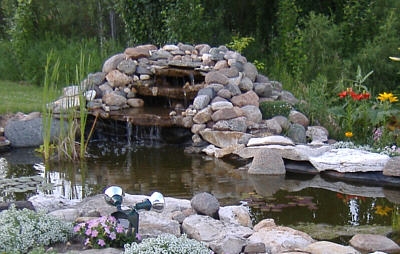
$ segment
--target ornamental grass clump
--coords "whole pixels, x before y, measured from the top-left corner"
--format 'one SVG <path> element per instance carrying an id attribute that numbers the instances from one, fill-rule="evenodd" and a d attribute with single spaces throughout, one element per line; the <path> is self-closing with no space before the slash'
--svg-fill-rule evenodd
<path id="1" fill-rule="evenodd" d="M 71 235 L 72 231 L 72 224 L 70 223 L 64 222 L 42 212 L 37 212 L 27 209 L 17 210 L 15 206 L 11 206 L 10 209 L 2 211 L 0 214 L 0 253 L 26 253 L 30 250 L 39 246 L 47 246 L 59 242 L 66 242 Z"/>
<path id="2" fill-rule="evenodd" d="M 97 249 L 99 248 L 116 247 L 123 247 L 127 243 L 135 241 L 135 237 L 133 237 L 134 234 L 129 235 L 124 227 L 115 217 L 111 216 L 104 216 L 97 218 L 93 219 L 86 222 L 77 224 L 74 228 L 74 232 L 83 238 L 84 244 L 86 246 Z"/>
<path id="3" fill-rule="evenodd" d="M 127 244 L 123 247 L 125 248 L 124 254 L 162 254 L 166 253 L 177 254 L 210 254 L 214 253 L 201 242 L 188 238 L 184 233 L 181 237 L 177 237 L 171 234 L 163 234 L 155 238 L 148 238 L 144 239 L 141 243 L 137 243 Z"/>

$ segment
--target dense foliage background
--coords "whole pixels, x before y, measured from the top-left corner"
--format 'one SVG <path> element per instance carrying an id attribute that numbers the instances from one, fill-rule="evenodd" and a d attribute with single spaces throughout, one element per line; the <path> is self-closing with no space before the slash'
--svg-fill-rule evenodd
<path id="1" fill-rule="evenodd" d="M 293 92 L 295 96 L 308 102 L 299 107 L 315 122 L 329 123 L 329 107 L 338 103 L 337 93 L 358 82 L 359 76 L 374 71 L 362 84 L 372 95 L 386 90 L 398 95 L 400 78 L 399 71 L 400 63 L 391 61 L 388 56 L 400 56 L 400 0 L 246 0 L 134 0 L 1 0 L 0 10 L 0 80 L 24 81 L 42 86 L 46 59 L 50 51 L 60 59 L 60 79 L 66 86 L 73 78 L 76 64 L 83 54 L 89 61 L 89 71 L 99 71 L 105 59 L 129 46 L 150 43 L 160 46 L 169 43 L 183 42 L 192 44 L 207 43 L 212 46 L 229 45 L 243 54 L 250 61 L 257 63 L 261 73 L 283 83 L 284 89 Z"/>

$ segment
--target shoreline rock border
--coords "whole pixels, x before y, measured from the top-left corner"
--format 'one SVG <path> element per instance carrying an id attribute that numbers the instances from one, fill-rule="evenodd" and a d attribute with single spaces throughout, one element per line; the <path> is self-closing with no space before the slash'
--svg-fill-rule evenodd
<path id="1" fill-rule="evenodd" d="M 139 233 L 145 238 L 154 237 L 163 233 L 171 234 L 178 236 L 185 234 L 190 238 L 204 242 L 214 253 L 268 253 L 272 254 L 285 253 L 324 253 L 347 254 L 352 253 L 356 254 L 377 252 L 382 253 L 400 253 L 400 246 L 386 236 L 375 234 L 358 233 L 353 236 L 347 246 L 324 240 L 316 240 L 306 233 L 289 227 L 276 225 L 273 219 L 265 219 L 253 226 L 248 209 L 242 205 L 220 207 L 218 202 L 210 193 L 198 193 L 190 200 L 166 197 L 166 207 L 162 213 L 150 211 L 140 211 Z M 50 215 L 69 222 L 82 222 L 94 217 L 109 215 L 117 209 L 107 204 L 104 199 L 104 195 L 100 194 L 80 201 L 74 201 L 55 197 L 51 195 L 39 195 L 31 197 L 29 201 L 35 209 L 46 209 Z M 123 210 L 149 197 L 142 195 L 136 195 L 124 194 Z M 90 250 L 82 251 L 78 253 L 91 253 Z M 100 249 L 95 253 L 102 253 Z"/>

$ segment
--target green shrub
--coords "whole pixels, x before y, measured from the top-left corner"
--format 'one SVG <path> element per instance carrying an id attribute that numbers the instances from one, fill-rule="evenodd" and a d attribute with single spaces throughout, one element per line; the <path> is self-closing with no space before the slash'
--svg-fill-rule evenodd
<path id="1" fill-rule="evenodd" d="M 72 232 L 72 224 L 61 221 L 42 212 L 37 212 L 27 209 L 17 210 L 14 205 L 10 209 L 2 211 L 0 214 L 0 253 L 26 253 L 32 248 L 40 246 L 46 246 L 58 242 L 66 242 L 71 234 Z"/>
<path id="2" fill-rule="evenodd" d="M 260 103 L 259 107 L 262 114 L 262 118 L 265 119 L 269 119 L 275 116 L 279 115 L 287 117 L 292 109 L 292 105 L 288 103 L 283 101 L 265 101 Z"/>
<path id="3" fill-rule="evenodd" d="M 124 246 L 125 250 L 124 254 L 160 254 L 164 253 L 179 254 L 209 254 L 213 252 L 209 249 L 202 243 L 198 241 L 191 239 L 187 238 L 187 236 L 183 235 L 179 238 L 171 234 L 164 234 L 154 238 L 150 238 L 144 239 L 141 243 L 137 243 L 127 244 Z"/>

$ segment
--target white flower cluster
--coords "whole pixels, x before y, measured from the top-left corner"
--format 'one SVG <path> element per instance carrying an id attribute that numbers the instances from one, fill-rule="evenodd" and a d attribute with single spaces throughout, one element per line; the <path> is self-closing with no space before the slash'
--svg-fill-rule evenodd
<path id="1" fill-rule="evenodd" d="M 392 157 L 394 156 L 398 156 L 400 155 L 400 151 L 398 147 L 394 145 L 391 147 L 387 146 L 383 148 L 374 148 L 368 145 L 356 145 L 352 142 L 351 142 L 340 141 L 333 144 L 332 147 L 337 149 L 342 148 L 357 149 L 375 153 L 384 154 Z"/>
<path id="2" fill-rule="evenodd" d="M 213 252 L 202 243 L 198 241 L 189 238 L 184 234 L 181 236 L 179 238 L 171 234 L 163 234 L 155 238 L 150 238 L 144 239 L 141 243 L 137 243 L 127 244 L 124 246 L 125 250 L 124 254 L 166 254 L 170 253 L 179 254 L 212 254 Z"/>
<path id="3" fill-rule="evenodd" d="M 2 211 L 0 214 L 0 253 L 27 253 L 29 249 L 39 246 L 46 246 L 56 242 L 66 242 L 71 234 L 72 232 L 72 224 L 61 221 L 51 216 L 47 215 L 43 212 L 37 212 L 27 209 L 17 210 L 14 205 L 10 209 Z"/>

